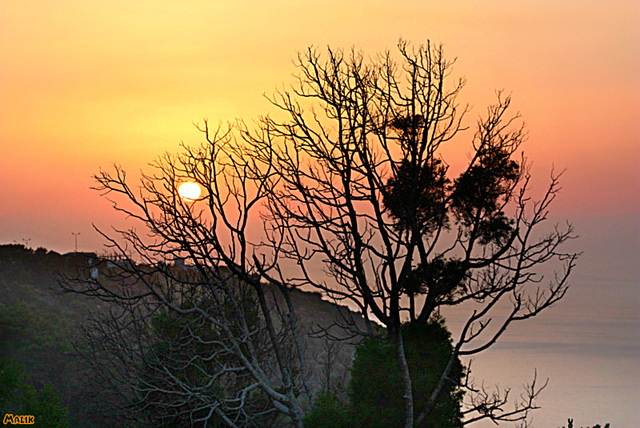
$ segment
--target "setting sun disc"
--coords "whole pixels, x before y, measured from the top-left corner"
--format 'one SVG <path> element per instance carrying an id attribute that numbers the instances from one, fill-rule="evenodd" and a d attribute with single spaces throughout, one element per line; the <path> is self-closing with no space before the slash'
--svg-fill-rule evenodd
<path id="1" fill-rule="evenodd" d="M 178 188 L 178 193 L 181 198 L 188 201 L 193 201 L 198 200 L 201 194 L 202 190 L 198 184 L 194 182 L 183 182 Z"/>

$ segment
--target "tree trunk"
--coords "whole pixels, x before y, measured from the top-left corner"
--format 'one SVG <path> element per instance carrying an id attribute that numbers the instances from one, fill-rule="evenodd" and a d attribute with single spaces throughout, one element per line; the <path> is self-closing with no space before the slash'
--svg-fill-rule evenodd
<path id="1" fill-rule="evenodd" d="M 396 346 L 396 355 L 402 377 L 403 389 L 403 397 L 405 405 L 405 428 L 413 428 L 414 424 L 414 404 L 412 388 L 412 382 L 404 347 L 401 327 L 399 326 L 394 329 L 394 339 Z"/>

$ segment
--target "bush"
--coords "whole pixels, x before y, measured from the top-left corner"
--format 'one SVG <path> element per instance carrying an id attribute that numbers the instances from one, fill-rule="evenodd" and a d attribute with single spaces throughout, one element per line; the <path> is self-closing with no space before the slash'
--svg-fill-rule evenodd
<path id="1" fill-rule="evenodd" d="M 366 340 L 357 347 L 352 370 L 352 378 L 349 386 L 350 404 L 350 415 L 353 426 L 380 427 L 402 426 L 404 419 L 404 403 L 401 376 L 395 356 L 394 344 L 385 337 L 373 337 Z M 413 391 L 416 416 L 424 409 L 453 351 L 451 337 L 442 318 L 436 317 L 425 323 L 416 322 L 403 325 L 403 337 L 407 359 L 412 376 Z M 458 359 L 448 377 L 453 381 L 446 384 L 425 422 L 428 427 L 462 427 L 460 411 L 463 393 L 456 386 L 463 376 L 463 366 Z"/>
<path id="2" fill-rule="evenodd" d="M 27 379 L 22 366 L 11 359 L 4 357 L 0 357 L 0 408 L 7 414 L 34 416 L 35 421 L 38 426 L 45 426 L 53 428 L 68 427 L 68 410 L 62 406 L 60 396 L 52 385 L 46 384 L 41 392 L 36 392 L 34 388 L 26 383 Z"/>
<path id="3" fill-rule="evenodd" d="M 351 426 L 348 409 L 348 406 L 341 402 L 334 393 L 328 392 L 323 392 L 317 397 L 313 408 L 305 417 L 303 421 L 306 428 L 346 428 Z"/>

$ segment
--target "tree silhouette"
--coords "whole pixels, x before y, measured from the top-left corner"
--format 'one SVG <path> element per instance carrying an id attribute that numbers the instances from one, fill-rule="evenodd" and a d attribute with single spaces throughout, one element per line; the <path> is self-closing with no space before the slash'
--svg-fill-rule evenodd
<path id="1" fill-rule="evenodd" d="M 401 40 L 397 55 L 388 52 L 368 60 L 359 52 L 327 51 L 324 55 L 311 48 L 298 56 L 296 85 L 275 94 L 270 101 L 279 109 L 252 128 L 240 121 L 226 128 L 201 127 L 206 141 L 198 148 L 185 147 L 180 156 L 166 155 L 154 164 L 155 172 L 143 176 L 140 191 L 132 190 L 122 169 L 98 174 L 99 189 L 124 198 L 115 207 L 145 225 L 145 236 L 133 229 L 120 232 L 123 240 L 110 239 L 111 244 L 124 254 L 134 253 L 138 262 L 121 265 L 118 275 L 130 278 L 132 285 L 121 289 L 101 280 L 83 281 L 83 292 L 119 302 L 131 319 L 149 320 L 161 309 L 180 317 L 196 316 L 216 329 L 216 351 L 211 352 L 218 365 L 197 365 L 211 380 L 219 377 L 220 370 L 243 372 L 248 386 L 231 396 L 209 398 L 201 406 L 229 425 L 259 423 L 244 408 L 249 392 L 259 389 L 274 410 L 297 426 L 302 426 L 303 402 L 313 401 L 296 324 L 295 309 L 288 298 L 289 287 L 312 287 L 331 299 L 358 307 L 368 327 L 346 318 L 340 324 L 355 335 L 371 336 L 375 322 L 382 324 L 392 345 L 401 383 L 404 427 L 424 426 L 446 391 L 451 391 L 458 358 L 479 353 L 493 345 L 513 322 L 530 319 L 563 298 L 578 254 L 562 252 L 562 245 L 572 237 L 572 227 L 545 227 L 550 207 L 559 190 L 559 174 L 552 174 L 548 189 L 536 200 L 529 195 L 530 170 L 520 148 L 526 134 L 517 114 L 510 115 L 511 99 L 500 94 L 470 137 L 470 158 L 460 174 L 453 174 L 442 154 L 443 144 L 464 137 L 466 108 L 456 102 L 465 80 L 449 82 L 453 63 L 445 58 L 442 48 L 429 43 L 414 48 Z M 426 326 L 442 308 L 462 305 L 469 314 L 428 397 L 416 400 L 413 382 L 422 376 L 416 363 L 409 363 L 402 325 Z M 503 410 L 508 396 L 490 394 L 463 382 L 455 387 L 465 389 L 469 407 L 463 411 L 464 423 L 480 419 L 525 421 L 540 389 L 532 384 L 514 411 Z M 184 181 L 195 181 L 204 189 L 199 201 L 180 199 L 175 189 Z M 163 261 L 186 258 L 194 268 L 182 276 Z M 201 389 L 185 387 L 178 376 L 171 388 L 192 397 L 207 396 Z M 547 280 L 540 269 L 553 262 L 561 269 Z M 250 232 L 251 224 L 263 223 L 263 233 Z M 247 312 L 246 299 L 256 302 L 257 311 Z M 207 341 L 195 329 L 188 330 L 195 340 Z M 148 332 L 148 320 L 139 329 Z M 184 307 L 185 295 L 193 305 Z M 225 316 L 230 307 L 235 316 Z"/>
<path id="2" fill-rule="evenodd" d="M 553 173 L 547 191 L 536 202 L 529 194 L 529 167 L 519 149 L 526 136 L 518 115 L 509 115 L 511 99 L 499 93 L 497 103 L 488 109 L 486 118 L 480 118 L 471 140 L 471 160 L 458 176 L 452 175 L 441 153 L 443 144 L 462 136 L 464 117 L 468 110 L 458 106 L 457 99 L 465 81 L 448 82 L 453 62 L 445 59 L 442 48 L 429 43 L 414 48 L 401 40 L 398 60 L 389 52 L 369 60 L 360 53 L 329 50 L 324 56 L 311 48 L 298 57 L 299 76 L 293 89 L 277 93 L 271 100 L 285 115 L 262 118 L 261 131 L 252 137 L 253 156 L 274 168 L 268 200 L 271 249 L 296 262 L 299 274 L 290 281 L 295 286 L 311 285 L 337 301 L 347 301 L 385 326 L 396 347 L 396 357 L 402 376 L 406 426 L 421 425 L 432 410 L 457 356 L 476 354 L 492 346 L 511 323 L 536 316 L 564 296 L 577 255 L 560 251 L 563 244 L 572 237 L 572 227 L 543 229 L 550 205 L 558 191 L 558 175 Z M 427 404 L 416 409 L 412 389 L 413 374 L 407 362 L 401 327 L 404 321 L 426 323 L 439 308 L 470 303 L 471 310 L 438 385 Z M 551 261 L 560 262 L 561 270 L 543 287 L 539 268 Z M 483 417 L 500 420 L 498 401 L 472 407 Z M 499 301 L 512 305 L 501 321 L 494 313 Z M 518 415 L 524 419 L 537 392 L 531 391 Z M 323 265 L 325 275 L 317 275 L 316 265 Z"/>
<path id="3" fill-rule="evenodd" d="M 265 197 L 267 182 L 255 182 L 253 174 L 255 162 L 244 153 L 239 152 L 232 129 L 218 129 L 214 134 L 204 127 L 206 142 L 200 148 L 188 149 L 180 156 L 165 155 L 154 164 L 155 173 L 144 175 L 138 192 L 129 186 L 125 172 L 116 166 L 114 173 L 102 172 L 97 175 L 98 189 L 114 197 L 115 209 L 124 212 L 145 227 L 144 234 L 133 229 L 118 231 L 121 239 L 106 237 L 113 252 L 121 255 L 117 260 L 105 261 L 99 267 L 99 275 L 82 275 L 65 279 L 67 289 L 100 298 L 114 306 L 106 317 L 96 318 L 85 332 L 85 340 L 79 347 L 104 385 L 119 393 L 125 402 L 136 403 L 128 410 L 135 422 L 148 417 L 147 409 L 162 409 L 154 421 L 166 414 L 165 422 L 178 420 L 207 425 L 216 421 L 232 426 L 261 426 L 275 414 L 296 426 L 302 426 L 302 400 L 311 401 L 311 389 L 306 379 L 306 363 L 286 282 L 279 276 L 278 265 L 257 253 L 255 242 L 247 232 L 249 221 Z M 179 198 L 177 191 L 180 183 L 196 179 L 207 195 L 199 201 Z M 158 322 L 162 313 L 176 321 L 163 326 L 182 326 L 179 337 L 170 340 Z M 198 377 L 188 377 L 187 373 L 198 373 Z"/>

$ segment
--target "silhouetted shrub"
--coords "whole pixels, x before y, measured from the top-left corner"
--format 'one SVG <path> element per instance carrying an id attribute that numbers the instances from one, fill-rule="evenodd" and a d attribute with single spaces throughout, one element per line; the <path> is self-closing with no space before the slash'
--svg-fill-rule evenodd
<path id="1" fill-rule="evenodd" d="M 573 419 L 571 418 L 569 418 L 567 427 L 570 428 L 574 428 Z M 603 428 L 600 424 L 596 424 L 596 425 L 591 428 Z M 610 424 L 608 423 L 607 422 L 604 426 L 604 428 L 610 428 Z M 586 428 L 590 428 L 588 427 L 583 427 Z"/>
<path id="2" fill-rule="evenodd" d="M 330 392 L 323 392 L 317 397 L 313 408 L 305 417 L 303 421 L 306 428 L 347 428 L 352 426 L 349 415 L 348 408 L 348 404 L 341 402 L 335 394 Z"/>
<path id="3" fill-rule="evenodd" d="M 349 386 L 349 403 L 342 403 L 334 394 L 325 393 L 317 398 L 313 408 L 305 417 L 305 425 L 311 427 L 387 427 L 402 426 L 404 419 L 404 403 L 401 376 L 395 356 L 394 345 L 385 337 L 370 337 L 357 346 L 352 369 L 352 376 Z M 408 362 L 412 377 L 416 416 L 425 408 L 453 351 L 451 337 L 442 318 L 435 317 L 427 322 L 416 322 L 403 325 L 403 337 Z M 450 381 L 446 383 L 435 405 L 424 422 L 428 427 L 461 427 L 461 405 L 463 392 L 456 387 L 463 375 L 463 366 L 457 358 L 449 375 Z"/>

